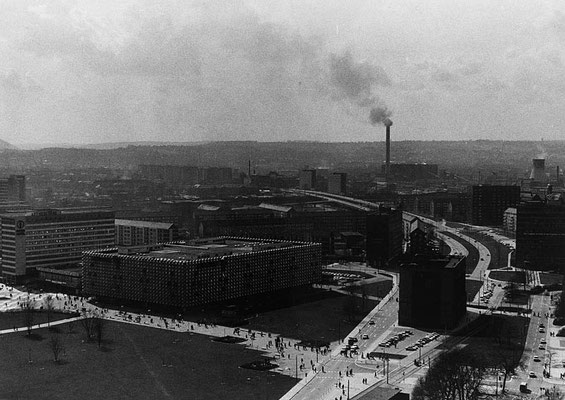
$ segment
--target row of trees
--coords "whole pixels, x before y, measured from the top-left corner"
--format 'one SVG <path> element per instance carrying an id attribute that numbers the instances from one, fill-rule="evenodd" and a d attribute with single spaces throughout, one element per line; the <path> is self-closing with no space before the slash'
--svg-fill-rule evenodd
<path id="1" fill-rule="evenodd" d="M 415 400 L 475 400 L 479 398 L 480 393 L 479 388 L 484 378 L 486 370 L 481 361 L 475 356 L 460 349 L 455 349 L 448 352 L 441 353 L 432 364 L 429 369 L 427 374 L 419 379 L 413 390 L 411 398 Z"/>
<path id="2" fill-rule="evenodd" d="M 479 390 L 489 369 L 485 365 L 485 357 L 460 348 L 441 353 L 430 366 L 427 374 L 419 379 L 414 387 L 411 398 L 415 400 L 476 400 L 485 395 Z M 501 392 L 505 393 L 505 385 L 507 377 L 516 372 L 516 368 L 521 365 L 519 361 L 521 353 L 517 353 L 518 361 L 514 356 L 498 358 L 500 362 L 498 366 L 503 372 L 504 380 Z M 564 400 L 564 394 L 558 389 L 554 387 L 545 393 L 549 400 Z"/>
<path id="3" fill-rule="evenodd" d="M 97 312 L 89 313 L 84 312 L 81 316 L 80 321 L 80 325 L 83 329 L 85 333 L 86 342 L 97 342 L 99 348 L 101 347 L 106 330 L 106 321 Z M 51 332 L 51 335 L 48 344 L 53 356 L 55 362 L 59 362 L 62 354 L 64 354 L 65 350 L 64 342 L 58 330 L 52 329 L 51 324 L 52 314 L 55 309 L 54 304 L 54 299 L 52 295 L 48 295 L 44 297 L 42 305 L 40 307 L 47 315 L 47 326 Z M 31 336 L 33 327 L 35 323 L 36 308 L 37 304 L 35 300 L 29 296 L 20 302 L 20 307 L 22 314 L 23 323 L 26 328 L 28 336 Z M 74 322 L 68 323 L 69 333 L 74 332 Z"/>

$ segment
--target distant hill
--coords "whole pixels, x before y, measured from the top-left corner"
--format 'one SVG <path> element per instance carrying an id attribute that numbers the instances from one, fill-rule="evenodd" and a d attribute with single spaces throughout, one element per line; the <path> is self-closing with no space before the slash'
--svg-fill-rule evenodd
<path id="1" fill-rule="evenodd" d="M 209 142 L 202 141 L 200 142 L 171 142 L 149 141 L 139 141 L 135 142 L 114 142 L 94 144 L 76 145 L 71 145 L 67 147 L 91 149 L 108 150 L 127 147 L 132 146 L 195 146 L 204 144 Z"/>
<path id="2" fill-rule="evenodd" d="M 276 142 L 230 141 L 171 144 L 164 142 L 111 143 L 91 146 L 91 148 L 62 147 L 52 147 L 39 150 L 3 150 L 0 159 L 0 168 L 46 168 L 71 170 L 77 168 L 108 168 L 134 170 L 141 164 L 156 164 L 210 166 L 225 166 L 247 171 L 250 162 L 253 170 L 259 172 L 294 170 L 307 167 L 322 167 L 345 171 L 379 170 L 385 157 L 385 142 L 356 142 L 334 143 L 312 142 Z M 565 141 L 497 141 L 478 140 L 474 141 L 392 141 L 391 146 L 391 162 L 422 162 L 438 164 L 440 169 L 459 174 L 468 174 L 481 169 L 483 176 L 524 176 L 531 171 L 532 158 L 545 157 L 547 172 L 554 174 L 557 166 L 565 169 Z"/>
<path id="3" fill-rule="evenodd" d="M 16 150 L 19 148 L 3 140 L 0 140 L 0 150 Z"/>
<path id="4" fill-rule="evenodd" d="M 110 142 L 106 143 L 84 144 L 60 143 L 27 143 L 20 146 L 20 148 L 27 150 L 38 150 L 51 148 L 70 149 L 85 149 L 106 150 L 110 150 L 132 146 L 193 146 L 208 143 L 203 141 L 199 142 L 177 142 L 155 141 L 138 141 L 134 142 Z"/>

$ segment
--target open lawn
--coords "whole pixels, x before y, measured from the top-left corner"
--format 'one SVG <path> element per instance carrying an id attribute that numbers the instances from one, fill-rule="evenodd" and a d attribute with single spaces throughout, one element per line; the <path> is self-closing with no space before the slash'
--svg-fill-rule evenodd
<path id="1" fill-rule="evenodd" d="M 365 300 L 335 293 L 332 297 L 305 303 L 287 308 L 264 312 L 255 317 L 250 319 L 249 324 L 244 327 L 247 329 L 260 330 L 279 334 L 285 337 L 301 340 L 315 340 L 334 341 L 344 337 L 361 321 L 364 316 L 378 304 L 377 301 Z M 353 305 L 358 306 L 360 312 L 354 315 L 350 311 Z"/>
<path id="2" fill-rule="evenodd" d="M 526 282 L 526 275 L 524 271 L 491 271 L 489 274 L 489 278 L 495 280 L 518 283 L 522 284 Z"/>
<path id="3" fill-rule="evenodd" d="M 529 325 L 530 319 L 526 317 L 520 317 L 496 314 L 494 315 L 483 315 L 475 326 L 483 327 L 471 337 L 466 340 L 467 345 L 465 349 L 481 356 L 485 363 L 485 366 L 492 367 L 497 365 L 503 360 L 517 366 L 521 357 L 525 344 L 525 335 Z"/>
<path id="4" fill-rule="evenodd" d="M 466 279 L 466 283 L 467 301 L 470 302 L 474 299 L 477 293 L 480 289 L 483 283 L 481 280 Z"/>
<path id="5" fill-rule="evenodd" d="M 19 311 L 12 311 L 0 313 L 0 330 L 9 329 L 15 327 L 26 327 L 24 313 Z M 47 324 L 48 320 L 47 312 L 43 311 L 38 311 L 33 313 L 33 324 Z M 54 321 L 61 320 L 74 317 L 79 314 L 75 314 L 56 312 L 52 312 L 50 316 L 50 321 Z"/>
<path id="6" fill-rule="evenodd" d="M 383 279 L 373 283 L 358 285 L 353 285 L 348 287 L 347 290 L 350 290 L 354 293 L 360 294 L 364 294 L 370 296 L 381 298 L 385 297 L 392 288 L 393 284 L 392 280 L 388 278 L 383 278 Z"/>
<path id="7" fill-rule="evenodd" d="M 543 272 L 539 274 L 541 285 L 546 285 L 561 284 L 563 280 L 563 276 L 561 274 L 549 273 L 543 273 Z"/>
<path id="8" fill-rule="evenodd" d="M 83 343 L 84 335 L 81 326 L 76 326 L 73 334 L 64 326 L 60 326 L 60 335 L 66 351 L 61 364 L 55 364 L 49 345 L 51 333 L 46 329 L 37 330 L 33 340 L 20 333 L 13 333 L 0 336 L 0 352 L 2 359 L 0 366 L 0 385 L 2 398 L 17 399 L 213 399 L 278 399 L 295 384 L 295 379 L 266 371 L 257 371 L 239 368 L 244 364 L 261 360 L 261 353 L 247 349 L 240 345 L 215 342 L 205 336 L 174 332 L 107 321 L 105 332 L 105 338 L 100 349 L 96 343 Z"/>

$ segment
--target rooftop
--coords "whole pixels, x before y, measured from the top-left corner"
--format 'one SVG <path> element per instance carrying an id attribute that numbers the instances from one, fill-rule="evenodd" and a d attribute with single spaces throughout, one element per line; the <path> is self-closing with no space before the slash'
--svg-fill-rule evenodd
<path id="1" fill-rule="evenodd" d="M 148 221 L 129 220 L 123 219 L 115 219 L 115 225 L 132 226 L 140 228 L 161 229 L 169 229 L 175 224 L 171 223 L 154 222 Z"/>
<path id="2" fill-rule="evenodd" d="M 148 257 L 153 258 L 180 260 L 197 260 L 209 258 L 222 257 L 267 250 L 303 245 L 305 243 L 297 242 L 268 240 L 221 237 L 217 238 L 201 239 L 185 242 L 169 243 L 165 244 L 128 247 L 123 247 L 97 251 L 94 253 L 103 254 L 118 254 Z"/>

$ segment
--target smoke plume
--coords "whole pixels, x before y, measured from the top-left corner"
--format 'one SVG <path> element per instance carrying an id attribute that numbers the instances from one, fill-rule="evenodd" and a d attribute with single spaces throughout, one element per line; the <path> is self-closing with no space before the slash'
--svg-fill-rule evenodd
<path id="1" fill-rule="evenodd" d="M 372 124 L 382 123 L 385 119 L 390 117 L 391 113 L 378 97 L 373 92 L 373 86 L 390 86 L 391 82 L 385 71 L 380 67 L 372 65 L 366 62 L 355 62 L 350 52 L 348 51 L 341 55 L 332 55 L 330 59 L 330 79 L 333 85 L 337 88 L 338 92 L 337 96 L 347 100 L 359 107 L 363 109 L 370 109 L 369 115 L 369 119 Z"/>
<path id="2" fill-rule="evenodd" d="M 392 112 L 385 107 L 387 106 L 378 106 L 371 109 L 369 115 L 369 119 L 372 125 L 380 124 L 384 123 L 386 119 L 388 119 L 392 116 Z"/>

